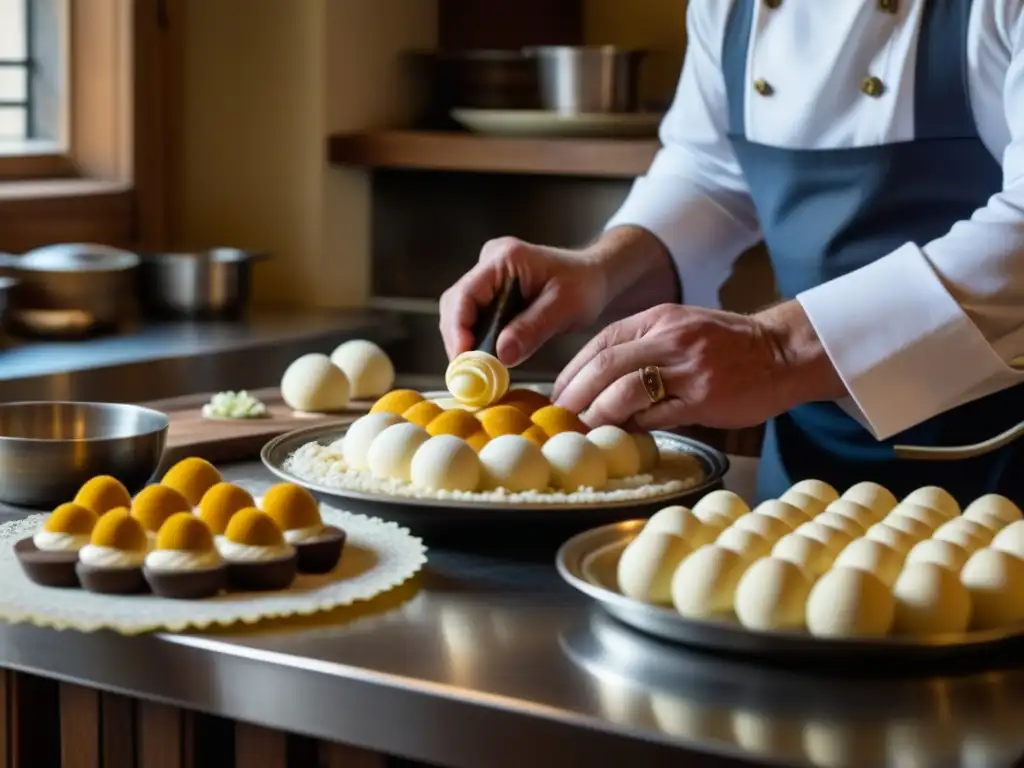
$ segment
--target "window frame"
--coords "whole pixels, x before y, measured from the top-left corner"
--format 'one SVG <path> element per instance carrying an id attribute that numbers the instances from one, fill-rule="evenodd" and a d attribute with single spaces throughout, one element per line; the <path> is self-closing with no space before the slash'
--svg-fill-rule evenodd
<path id="1" fill-rule="evenodd" d="M 184 10 L 184 0 L 70 0 L 62 27 L 67 37 L 66 93 L 61 146 L 67 150 L 57 151 L 53 142 L 25 142 L 36 146 L 21 154 L 0 154 L 0 251 L 19 252 L 51 242 L 97 242 L 140 249 L 166 248 L 173 242 L 177 204 L 175 174 L 180 156 Z"/>

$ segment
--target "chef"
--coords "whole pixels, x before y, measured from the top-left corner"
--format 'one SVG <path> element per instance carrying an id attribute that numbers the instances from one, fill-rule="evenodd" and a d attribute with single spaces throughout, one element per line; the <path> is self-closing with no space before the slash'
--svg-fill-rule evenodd
<path id="1" fill-rule="evenodd" d="M 585 327 L 607 311 L 637 312 L 604 328 L 569 364 L 555 383 L 556 403 L 583 413 L 589 424 L 624 423 L 647 429 L 697 424 L 728 429 L 768 422 L 759 476 L 759 496 L 777 497 L 795 480 L 814 476 L 842 488 L 869 478 L 901 494 L 925 484 L 942 484 L 962 502 L 995 491 L 1024 503 L 1024 440 L 979 457 L 940 463 L 897 459 L 893 445 L 958 446 L 986 440 L 1024 421 L 1024 386 L 1011 361 L 1024 353 L 1024 0 L 689 0 L 687 54 L 676 98 L 660 129 L 663 148 L 594 244 L 574 252 L 504 238 L 487 243 L 476 266 L 442 296 L 441 329 L 449 355 L 468 348 L 472 321 L 508 273 L 516 274 L 532 304 L 499 338 L 498 355 L 508 364 L 519 363 L 555 334 Z M 695 306 L 698 295 L 717 292 L 739 254 L 763 238 L 769 248 L 782 301 L 751 316 Z"/>

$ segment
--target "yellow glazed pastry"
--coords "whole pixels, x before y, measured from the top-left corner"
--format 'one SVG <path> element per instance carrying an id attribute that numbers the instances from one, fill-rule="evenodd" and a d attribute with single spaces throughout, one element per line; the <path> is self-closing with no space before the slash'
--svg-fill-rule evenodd
<path id="1" fill-rule="evenodd" d="M 430 436 L 435 437 L 439 435 L 452 435 L 465 440 L 475 433 L 481 430 L 481 424 L 473 414 L 460 410 L 450 410 L 443 413 L 428 424 L 426 429 Z"/>
<path id="2" fill-rule="evenodd" d="M 128 508 L 124 507 L 112 510 L 106 515 L 102 516 L 93 529 L 90 542 L 93 546 L 113 549 L 130 552 L 145 551 L 148 545 L 145 531 L 140 522 L 131 516 Z"/>
<path id="3" fill-rule="evenodd" d="M 131 515 L 127 506 L 112 510 L 99 518 L 92 532 L 90 542 L 80 550 L 76 570 L 82 586 L 90 591 L 108 594 L 132 594 L 145 591 L 147 587 L 142 567 L 149 549 L 149 538 L 141 523 Z"/>
<path id="4" fill-rule="evenodd" d="M 57 551 L 77 551 L 89 543 L 91 534 L 100 516 L 89 509 L 75 503 L 66 503 L 59 506 L 48 516 L 41 529 L 34 535 L 33 542 L 39 550 L 50 552 Z"/>
<path id="5" fill-rule="evenodd" d="M 316 498 L 304 488 L 294 484 L 282 483 L 271 488 L 261 501 L 262 508 L 274 521 L 283 532 L 285 542 L 295 548 L 297 559 L 298 572 L 320 574 L 331 572 L 340 561 L 347 534 L 340 528 L 324 524 Z"/>
<path id="6" fill-rule="evenodd" d="M 525 415 L 530 416 L 539 409 L 551 404 L 550 400 L 543 395 L 533 390 L 525 389 L 510 389 L 506 395 L 499 401 L 498 405 L 510 405 L 522 411 Z"/>
<path id="7" fill-rule="evenodd" d="M 406 420 L 421 427 L 426 428 L 428 424 L 443 413 L 444 409 L 434 401 L 424 400 L 408 408 L 401 416 Z"/>
<path id="8" fill-rule="evenodd" d="M 186 512 L 191 514 L 192 507 L 182 494 L 169 486 L 159 485 L 151 485 L 141 491 L 132 502 L 131 513 L 143 526 L 146 530 L 155 534 L 160 530 L 164 522 L 175 513 Z"/>
<path id="9" fill-rule="evenodd" d="M 566 432 L 574 432 L 582 434 L 586 434 L 589 430 L 579 417 L 566 409 L 555 405 L 548 405 L 533 413 L 531 417 L 532 422 L 539 427 L 550 437 Z"/>
<path id="10" fill-rule="evenodd" d="M 520 435 L 533 424 L 525 413 L 514 406 L 505 404 L 493 406 L 477 413 L 476 417 L 480 422 L 488 436 L 492 438 L 504 435 Z"/>
<path id="11" fill-rule="evenodd" d="M 446 386 L 457 402 L 473 408 L 485 408 L 499 401 L 508 391 L 510 380 L 507 368 L 495 356 L 479 351 L 468 351 L 459 355 L 449 363 L 445 375 Z"/>
<path id="12" fill-rule="evenodd" d="M 274 520 L 282 531 L 307 528 L 320 525 L 321 518 L 316 498 L 308 491 L 300 486 L 290 483 L 280 483 L 269 489 L 261 500 L 262 509 Z"/>
<path id="13" fill-rule="evenodd" d="M 225 532 L 225 538 L 232 543 L 257 548 L 272 548 L 284 545 L 283 532 L 270 515 L 255 508 L 248 508 L 240 511 L 233 516 Z"/>
<path id="14" fill-rule="evenodd" d="M 400 416 L 412 407 L 424 400 L 423 396 L 419 393 L 413 390 L 404 389 L 394 390 L 386 394 L 374 403 L 369 413 L 389 412 Z"/>
<path id="15" fill-rule="evenodd" d="M 192 506 L 197 506 L 206 492 L 213 486 L 222 481 L 222 477 L 216 468 L 206 460 L 195 457 L 190 457 L 182 460 L 173 466 L 163 477 L 161 484 L 173 488 L 181 493 Z"/>
<path id="16" fill-rule="evenodd" d="M 147 555 L 144 565 L 144 576 L 153 592 L 159 596 L 175 599 L 196 599 L 213 596 L 227 585 L 227 566 L 215 547 L 212 533 L 203 521 L 190 512 L 179 512 L 167 519 L 157 537 L 155 548 Z"/>
<path id="17" fill-rule="evenodd" d="M 83 485 L 74 498 L 73 502 L 88 509 L 101 516 L 113 509 L 121 507 L 131 507 L 131 497 L 124 485 L 112 476 L 104 475 L 92 478 Z"/>
<path id="18" fill-rule="evenodd" d="M 199 516 L 208 527 L 214 535 L 222 535 L 225 531 L 232 516 L 242 509 L 254 507 L 255 501 L 249 492 L 236 485 L 222 481 L 210 488 L 204 495 L 199 505 Z"/>
<path id="19" fill-rule="evenodd" d="M 235 588 L 253 590 L 274 590 L 286 588 L 293 580 L 297 572 L 296 548 L 287 542 L 280 526 L 266 513 L 253 508 L 241 510 L 232 517 L 224 537 L 217 542 L 221 556 L 228 562 L 228 580 Z"/>
<path id="20" fill-rule="evenodd" d="M 485 445 L 487 445 L 491 438 L 485 431 L 480 430 L 466 438 L 466 441 L 475 452 L 479 453 Z"/>
<path id="21" fill-rule="evenodd" d="M 203 521 L 190 513 L 183 512 L 175 514 L 169 518 L 162 527 L 157 537 L 156 547 L 160 550 L 201 551 L 209 551 L 214 549 L 214 543 L 212 533 Z"/>
<path id="22" fill-rule="evenodd" d="M 538 447 L 542 447 L 548 439 L 548 435 L 540 426 L 532 425 L 521 433 L 523 437 L 537 445 Z"/>

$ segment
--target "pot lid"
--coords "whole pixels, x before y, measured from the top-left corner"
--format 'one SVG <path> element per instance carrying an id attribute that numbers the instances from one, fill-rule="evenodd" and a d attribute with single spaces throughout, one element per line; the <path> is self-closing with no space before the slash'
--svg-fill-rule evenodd
<path id="1" fill-rule="evenodd" d="M 51 245 L 29 251 L 17 259 L 16 266 L 20 269 L 36 271 L 85 272 L 118 271 L 134 268 L 139 264 L 139 257 L 134 253 L 98 244 L 76 243 Z"/>

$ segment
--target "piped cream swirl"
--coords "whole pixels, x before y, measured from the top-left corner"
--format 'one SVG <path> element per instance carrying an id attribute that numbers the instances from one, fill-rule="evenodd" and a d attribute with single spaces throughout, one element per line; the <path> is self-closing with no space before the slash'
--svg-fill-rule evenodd
<path id="1" fill-rule="evenodd" d="M 445 375 L 446 386 L 458 403 L 474 408 L 485 408 L 500 400 L 508 390 L 510 382 L 509 371 L 495 356 L 479 351 L 468 351 L 459 355 L 449 363 Z"/>
<path id="2" fill-rule="evenodd" d="M 77 552 L 90 543 L 90 534 L 74 534 L 50 531 L 44 529 L 37 532 L 33 537 L 34 544 L 40 551 L 59 552 Z"/>
<path id="3" fill-rule="evenodd" d="M 89 544 L 82 548 L 79 553 L 79 559 L 83 564 L 99 568 L 127 568 L 141 566 L 145 559 L 147 552 L 143 550 L 124 550 L 108 547 Z"/>

